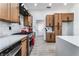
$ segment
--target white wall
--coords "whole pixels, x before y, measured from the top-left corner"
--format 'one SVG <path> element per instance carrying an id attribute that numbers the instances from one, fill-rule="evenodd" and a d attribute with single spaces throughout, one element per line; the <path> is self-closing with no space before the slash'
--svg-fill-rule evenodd
<path id="1" fill-rule="evenodd" d="M 75 4 L 71 10 L 73 13 L 74 11 L 74 35 L 79 35 L 79 4 Z"/>
<path id="2" fill-rule="evenodd" d="M 74 35 L 73 30 L 74 32 L 73 26 L 74 28 L 73 22 L 62 22 L 62 35 L 65 36 L 70 36 Z"/>

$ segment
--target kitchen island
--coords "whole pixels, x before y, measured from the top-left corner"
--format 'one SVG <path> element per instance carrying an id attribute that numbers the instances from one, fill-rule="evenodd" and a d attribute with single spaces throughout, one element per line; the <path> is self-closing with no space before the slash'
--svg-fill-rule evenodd
<path id="1" fill-rule="evenodd" d="M 57 36 L 56 39 L 56 55 L 59 56 L 79 56 L 79 36 Z"/>

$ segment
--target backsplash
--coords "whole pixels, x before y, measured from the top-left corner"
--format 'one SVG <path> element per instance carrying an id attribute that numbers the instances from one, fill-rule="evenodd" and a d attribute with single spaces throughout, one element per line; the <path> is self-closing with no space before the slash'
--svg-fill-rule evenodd
<path id="1" fill-rule="evenodd" d="M 0 38 L 2 36 L 11 35 L 12 34 L 20 31 L 20 29 L 24 27 L 23 22 L 24 18 L 20 13 L 20 26 L 19 23 L 9 23 L 0 21 Z M 11 29 L 11 30 L 10 31 L 10 29 Z"/>
<path id="2" fill-rule="evenodd" d="M 11 34 L 19 31 L 21 27 L 22 26 L 16 23 L 9 23 L 0 21 L 0 36 L 10 35 Z M 9 27 L 11 27 L 11 30 L 9 30 Z"/>

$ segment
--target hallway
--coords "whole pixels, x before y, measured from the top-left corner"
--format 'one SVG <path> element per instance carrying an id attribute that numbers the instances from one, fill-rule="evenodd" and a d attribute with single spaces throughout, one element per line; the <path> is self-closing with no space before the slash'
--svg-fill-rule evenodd
<path id="1" fill-rule="evenodd" d="M 43 38 L 45 37 L 42 36 L 40 36 L 36 38 L 34 47 L 30 55 L 31 56 L 55 56 L 56 52 L 55 54 L 56 51 L 55 50 L 55 43 L 46 43 Z"/>

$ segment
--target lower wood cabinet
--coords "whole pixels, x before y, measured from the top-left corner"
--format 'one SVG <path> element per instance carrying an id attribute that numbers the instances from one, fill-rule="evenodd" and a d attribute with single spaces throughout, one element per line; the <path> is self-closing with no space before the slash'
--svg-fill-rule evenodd
<path id="1" fill-rule="evenodd" d="M 50 32 L 52 33 L 46 33 L 46 42 L 55 42 L 55 36 L 54 32 Z"/>
<path id="2" fill-rule="evenodd" d="M 21 56 L 27 56 L 28 54 L 28 41 L 26 37 L 22 39 L 21 42 Z"/>

